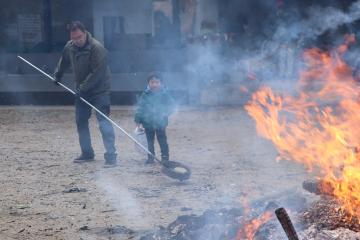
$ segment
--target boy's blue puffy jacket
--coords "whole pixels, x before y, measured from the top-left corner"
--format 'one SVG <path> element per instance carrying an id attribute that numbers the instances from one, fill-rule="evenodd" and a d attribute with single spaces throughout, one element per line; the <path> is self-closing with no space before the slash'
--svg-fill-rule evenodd
<path id="1" fill-rule="evenodd" d="M 173 98 L 170 95 L 166 89 L 162 88 L 157 91 L 153 91 L 147 88 L 141 95 L 138 101 L 137 108 L 135 114 L 135 122 L 142 124 L 144 128 L 154 128 L 152 129 L 165 128 L 168 124 L 168 119 L 169 115 L 173 112 L 175 107 Z"/>

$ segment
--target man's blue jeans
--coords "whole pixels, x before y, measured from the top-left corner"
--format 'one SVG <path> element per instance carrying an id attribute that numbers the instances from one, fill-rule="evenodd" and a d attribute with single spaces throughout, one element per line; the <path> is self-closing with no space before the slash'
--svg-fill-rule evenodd
<path id="1" fill-rule="evenodd" d="M 83 155 L 89 156 L 94 155 L 94 151 L 92 147 L 90 134 L 89 127 L 89 121 L 92 112 L 92 108 L 85 103 L 81 99 L 76 99 L 75 102 L 76 118 L 76 122 L 79 139 L 81 150 Z M 113 127 L 111 123 L 98 113 L 96 111 L 96 115 L 98 122 L 104 145 L 106 152 L 104 155 L 105 160 L 116 160 L 115 136 Z M 83 95 L 82 97 L 98 109 L 108 117 L 110 113 L 110 98 L 109 94 L 100 94 L 102 95 L 90 96 Z"/>

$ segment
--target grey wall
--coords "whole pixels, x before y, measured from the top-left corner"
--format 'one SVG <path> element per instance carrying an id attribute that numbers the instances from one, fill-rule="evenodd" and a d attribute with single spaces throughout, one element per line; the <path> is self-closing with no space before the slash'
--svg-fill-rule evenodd
<path id="1" fill-rule="evenodd" d="M 147 84 L 146 79 L 149 72 L 156 70 L 162 73 L 167 86 L 171 90 L 187 90 L 187 78 L 183 72 L 182 66 L 185 64 L 185 57 L 180 50 L 171 50 L 157 51 L 156 50 L 143 52 L 122 52 L 110 53 L 110 67 L 112 71 L 112 91 L 124 91 L 131 92 L 143 90 Z M 17 58 L 17 54 L 2 54 L 0 57 L 0 92 L 30 92 L 63 91 L 31 67 Z M 52 75 L 60 54 L 56 53 L 47 54 L 45 53 L 33 53 L 31 54 L 22 54 L 23 57 L 44 71 Z M 64 76 L 64 80 L 67 85 L 73 86 L 72 76 L 70 72 Z"/>
<path id="2" fill-rule="evenodd" d="M 111 16 L 115 17 L 120 16 L 124 17 L 125 21 L 125 33 L 130 34 L 152 33 L 152 0 L 124 0 L 120 1 L 116 0 L 93 0 L 93 6 L 94 28 L 94 36 L 102 42 L 104 41 L 103 24 L 103 17 L 107 16 Z"/>
<path id="3" fill-rule="evenodd" d="M 196 10 L 195 21 L 195 34 L 202 34 L 204 33 L 202 29 L 201 28 L 201 24 L 203 21 L 215 23 L 217 29 L 218 27 L 218 7 L 217 0 L 197 0 Z"/>

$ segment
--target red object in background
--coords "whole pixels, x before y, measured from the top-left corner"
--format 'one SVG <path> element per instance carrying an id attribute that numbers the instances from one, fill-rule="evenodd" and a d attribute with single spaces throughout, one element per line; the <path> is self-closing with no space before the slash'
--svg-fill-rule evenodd
<path id="1" fill-rule="evenodd" d="M 256 74 L 253 72 L 248 72 L 248 76 L 247 76 L 249 80 L 256 80 L 257 78 Z"/>

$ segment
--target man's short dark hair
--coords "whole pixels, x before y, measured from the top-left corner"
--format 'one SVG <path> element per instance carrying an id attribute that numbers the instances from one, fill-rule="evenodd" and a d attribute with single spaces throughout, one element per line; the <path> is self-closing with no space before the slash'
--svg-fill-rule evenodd
<path id="1" fill-rule="evenodd" d="M 147 79 L 148 83 L 151 79 L 155 78 L 161 81 L 162 83 L 162 77 L 160 73 L 156 72 L 152 72 L 148 75 Z"/>
<path id="2" fill-rule="evenodd" d="M 79 21 L 75 21 L 71 22 L 71 23 L 67 25 L 67 29 L 71 32 L 78 30 L 79 30 L 85 33 L 86 31 L 86 29 L 83 23 Z"/>

